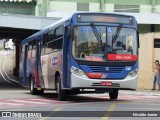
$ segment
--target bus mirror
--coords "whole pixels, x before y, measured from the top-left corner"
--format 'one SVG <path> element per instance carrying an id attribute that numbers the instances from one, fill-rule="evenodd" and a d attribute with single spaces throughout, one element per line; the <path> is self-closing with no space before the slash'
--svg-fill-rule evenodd
<path id="1" fill-rule="evenodd" d="M 137 30 L 137 47 L 140 48 L 139 36 L 139 32 Z"/>
<path id="2" fill-rule="evenodd" d="M 67 35 L 68 39 L 70 37 L 72 37 L 72 31 L 73 31 L 71 26 L 68 26 L 67 29 Z"/>

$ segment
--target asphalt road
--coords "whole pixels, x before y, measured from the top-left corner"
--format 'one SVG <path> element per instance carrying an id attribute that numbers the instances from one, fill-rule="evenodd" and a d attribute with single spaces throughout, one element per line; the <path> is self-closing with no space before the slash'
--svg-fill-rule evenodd
<path id="1" fill-rule="evenodd" d="M 134 120 L 145 119 L 143 120 L 151 119 L 158 120 L 159 118 L 154 116 L 160 116 L 160 91 L 120 91 L 119 96 L 117 100 L 110 100 L 108 93 L 102 94 L 84 94 L 73 96 L 68 96 L 67 101 L 58 101 L 57 96 L 54 91 L 46 91 L 42 96 L 35 95 L 31 95 L 28 89 L 21 87 L 18 83 L 13 81 L 19 81 L 15 78 L 12 78 L 11 73 L 9 67 L 13 65 L 10 60 L 8 54 L 8 53 L 0 56 L 0 62 L 0 116 L 4 116 L 0 118 L 1 119 L 12 119 L 16 120 L 22 117 L 38 117 L 34 120 L 55 120 L 59 119 L 76 120 L 88 120 L 92 119 L 97 120 L 112 120 L 127 119 Z M 12 118 L 8 118 L 11 114 Z M 32 118 L 24 118 L 28 120 Z M 153 117 L 148 116 L 148 112 L 151 116 Z"/>

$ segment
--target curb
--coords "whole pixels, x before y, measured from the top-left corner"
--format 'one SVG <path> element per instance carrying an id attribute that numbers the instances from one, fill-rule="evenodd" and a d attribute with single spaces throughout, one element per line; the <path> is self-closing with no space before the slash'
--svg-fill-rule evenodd
<path id="1" fill-rule="evenodd" d="M 120 90 L 119 92 L 120 94 L 133 95 L 139 95 L 152 96 L 160 96 L 160 91 L 156 90 L 152 91 L 153 90 L 143 90 L 131 91 L 125 90 L 127 91 L 123 90 Z"/>

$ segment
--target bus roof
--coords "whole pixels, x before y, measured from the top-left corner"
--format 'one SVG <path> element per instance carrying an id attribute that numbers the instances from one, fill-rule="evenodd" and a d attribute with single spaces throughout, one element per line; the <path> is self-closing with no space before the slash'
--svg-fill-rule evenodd
<path id="1" fill-rule="evenodd" d="M 70 20 L 72 17 L 77 15 L 78 14 L 99 14 L 103 15 L 101 14 L 111 15 L 115 15 L 122 16 L 131 17 L 135 19 L 135 17 L 131 15 L 127 15 L 116 13 L 106 13 L 102 12 L 104 13 L 100 12 L 76 12 L 72 14 L 68 17 L 65 17 L 55 22 L 49 26 L 32 35 L 23 40 L 22 41 L 21 43 L 22 45 L 27 43 L 38 37 L 40 37 L 40 35 L 42 35 L 49 31 L 49 30 L 53 28 L 53 26 L 57 26 L 64 23 L 66 21 Z"/>
<path id="2" fill-rule="evenodd" d="M 34 39 L 38 36 L 42 35 L 40 34 L 45 34 L 47 32 L 51 29 L 52 29 L 53 26 L 57 26 L 63 23 L 71 18 L 72 17 L 66 17 L 64 18 L 63 18 L 55 22 L 49 26 L 32 35 L 23 40 L 22 41 L 21 43 L 22 45 L 33 40 Z"/>

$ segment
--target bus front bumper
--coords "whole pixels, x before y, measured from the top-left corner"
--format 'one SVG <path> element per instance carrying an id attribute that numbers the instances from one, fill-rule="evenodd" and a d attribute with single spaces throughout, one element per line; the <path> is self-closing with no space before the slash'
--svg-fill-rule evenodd
<path id="1" fill-rule="evenodd" d="M 104 80 L 106 79 L 95 79 L 83 78 L 72 73 L 71 74 L 71 88 L 80 88 L 78 89 L 85 88 L 89 89 L 104 88 L 109 88 L 113 89 L 111 88 L 124 89 L 131 89 L 135 90 L 137 87 L 138 75 L 136 75 L 136 76 L 129 79 L 113 79 L 115 80 L 108 79 Z M 103 82 L 103 83 L 105 82 L 113 84 L 111 85 L 104 85 L 100 84 Z"/>

